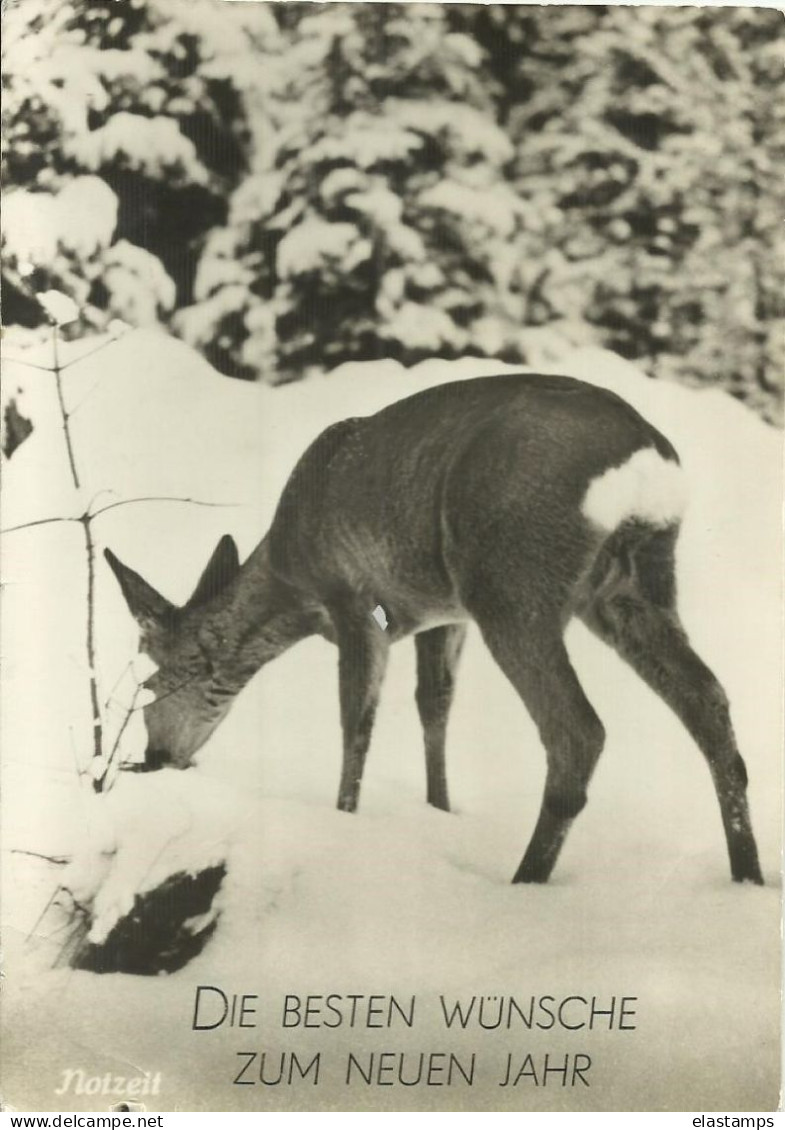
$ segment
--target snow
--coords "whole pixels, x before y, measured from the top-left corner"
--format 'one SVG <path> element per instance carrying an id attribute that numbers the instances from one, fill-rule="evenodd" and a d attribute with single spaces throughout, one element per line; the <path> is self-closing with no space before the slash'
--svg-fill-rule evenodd
<path id="1" fill-rule="evenodd" d="M 553 367 L 618 391 L 668 436 L 679 452 L 691 492 L 679 553 L 681 612 L 695 645 L 726 685 L 750 778 L 751 805 L 767 886 L 732 885 L 709 774 L 681 725 L 624 665 L 578 625 L 567 632 L 572 660 L 609 736 L 584 811 L 574 825 L 550 884 L 539 889 L 509 885 L 540 805 L 545 760 L 534 726 L 472 630 L 462 664 L 447 746 L 452 815 L 427 808 L 411 643 L 393 648 L 357 815 L 335 811 L 340 754 L 335 650 L 321 638 L 303 642 L 254 678 L 189 770 L 122 776 L 108 795 L 94 796 L 89 775 L 92 739 L 86 676 L 84 541 L 77 523 L 50 523 L 4 537 L 3 848 L 5 1099 L 19 1110 L 95 1109 L 89 1094 L 52 1095 L 69 1068 L 89 1075 L 161 1073 L 159 1109 L 425 1109 L 773 1110 L 778 1100 L 781 723 L 780 435 L 724 395 L 653 381 L 609 353 L 582 349 Z M 65 371 L 63 379 L 82 488 L 70 484 L 52 378 L 6 362 L 6 383 L 36 428 L 4 467 L 3 526 L 98 508 L 123 499 L 181 497 L 212 505 L 156 500 L 113 508 L 94 521 L 93 535 L 170 599 L 185 602 L 221 534 L 232 532 L 244 558 L 265 530 L 283 483 L 305 445 L 333 420 L 370 412 L 425 385 L 505 369 L 488 361 L 427 362 L 408 372 L 393 362 L 344 366 L 328 375 L 274 389 L 223 379 L 186 346 L 150 331 L 134 331 Z M 217 931 L 202 953 L 178 973 L 152 979 L 49 967 L 61 944 L 57 907 L 42 915 L 56 887 L 66 881 L 94 908 L 93 931 L 101 937 L 132 894 L 172 866 L 194 867 L 224 856 L 229 861 Z M 438 995 L 637 997 L 635 1031 L 445 1031 L 438 1021 Z M 146 669 L 131 670 L 138 634 L 99 551 L 96 600 L 99 687 L 110 748 Z M 476 1052 L 485 1086 L 428 1088 L 344 1087 L 338 1066 L 352 1050 Z M 412 1030 L 281 1030 L 280 1007 L 286 994 L 415 994 L 419 1020 Z M 593 1083 L 589 1088 L 496 1087 L 507 1052 L 589 1053 Z M 232 1086 L 243 1048 L 324 1055 L 320 1087 Z M 193 997 L 199 984 L 259 995 L 260 1029 L 192 1032 Z M 127 754 L 140 755 L 146 738 L 138 711 L 122 737 Z M 61 346 L 64 359 L 89 353 L 95 341 Z M 40 855 L 72 859 L 71 873 Z M 49 364 L 52 347 L 29 359 Z"/>
<path id="2" fill-rule="evenodd" d="M 367 187 L 369 182 L 368 177 L 353 168 L 342 167 L 329 171 L 319 186 L 320 195 L 327 204 L 332 204 L 336 198 L 340 198 L 349 192 L 357 192 Z"/>
<path id="3" fill-rule="evenodd" d="M 404 161 L 412 151 L 422 148 L 422 138 L 417 135 L 414 125 L 410 128 L 401 128 L 396 121 L 384 121 L 384 128 L 380 128 L 380 116 L 356 112 L 346 120 L 344 132 L 338 137 L 326 135 L 310 146 L 309 157 L 311 164 L 345 161 L 352 163 L 365 170 L 369 170 L 383 163 Z"/>
<path id="4" fill-rule="evenodd" d="M 479 191 L 453 180 L 445 179 L 421 194 L 420 203 L 423 207 L 441 210 L 458 217 L 474 225 L 480 225 L 483 231 L 492 233 L 504 239 L 510 239 L 515 231 L 520 204 L 516 195 L 504 186 L 497 186 Z"/>
<path id="5" fill-rule="evenodd" d="M 38 295 L 38 300 L 54 325 L 61 326 L 67 325 L 78 319 L 79 309 L 75 302 L 69 297 L 56 290 L 48 290 Z"/>
<path id="6" fill-rule="evenodd" d="M 116 227 L 118 202 L 114 192 L 97 176 L 81 176 L 73 179 L 57 194 L 32 193 L 19 189 L 7 193 L 4 202 L 3 240 L 7 253 L 21 263 L 50 266 L 55 262 L 59 244 L 85 259 L 109 245 Z"/>
<path id="7" fill-rule="evenodd" d="M 166 4 L 159 4 L 159 10 L 167 12 L 172 21 L 171 37 L 174 43 L 181 27 L 209 46 L 213 57 L 228 63 L 234 63 L 247 49 L 249 32 L 268 41 L 276 39 L 277 27 L 273 14 L 265 7 L 257 4 L 232 4 L 227 6 L 220 21 L 216 21 L 213 0 L 191 0 L 186 6 L 178 0 L 167 0 Z M 161 28 L 156 28 L 156 34 L 159 38 L 162 34 Z"/>
<path id="8" fill-rule="evenodd" d="M 104 47 L 99 48 L 80 43 L 66 43 L 60 45 L 44 63 L 42 75 L 51 82 L 58 80 L 72 81 L 87 76 L 97 76 L 107 84 L 129 77 L 141 85 L 147 86 L 166 77 L 162 63 L 146 52 L 135 48 L 121 50 Z M 104 91 L 99 105 L 92 104 L 94 109 L 104 109 L 107 101 Z"/>
<path id="9" fill-rule="evenodd" d="M 403 203 L 397 194 L 378 186 L 367 192 L 355 192 L 345 197 L 345 203 L 354 209 L 371 217 L 377 227 L 382 229 L 398 226 L 403 208 Z"/>
<path id="10" fill-rule="evenodd" d="M 196 345 L 206 345 L 210 342 L 214 328 L 223 318 L 245 309 L 248 305 L 249 297 L 245 276 L 247 272 L 238 264 L 236 272 L 229 260 L 214 259 L 210 265 L 214 268 L 210 273 L 205 285 L 211 285 L 217 282 L 219 275 L 218 268 L 227 265 L 224 277 L 227 281 L 197 305 L 182 308 L 176 313 L 174 321 L 178 331 L 187 342 Z M 232 273 L 236 276 L 236 281 L 230 281 Z"/>
<path id="11" fill-rule="evenodd" d="M 483 61 L 482 50 L 476 42 L 467 35 L 456 33 L 449 33 L 443 37 L 445 49 L 473 69 L 479 69 Z"/>
<path id="12" fill-rule="evenodd" d="M 264 172 L 246 177 L 231 197 L 231 216 L 234 225 L 252 223 L 262 217 L 267 217 L 273 214 L 281 196 L 284 180 L 283 176 L 274 170 L 265 169 Z M 219 255 L 226 245 L 232 245 L 238 236 L 231 229 L 217 228 L 209 235 L 210 245 Z"/>
<path id="13" fill-rule="evenodd" d="M 514 156 L 512 145 L 503 131 L 490 125 L 486 116 L 468 105 L 420 101 L 416 99 L 399 99 L 391 98 L 386 100 L 385 107 L 393 119 L 400 125 L 415 132 L 422 131 L 430 135 L 443 131 L 450 137 L 451 151 L 465 158 L 480 156 L 493 165 L 499 166 L 510 160 Z"/>
<path id="14" fill-rule="evenodd" d="M 168 117 L 151 118 L 126 111 L 120 111 L 112 116 L 107 123 L 72 140 L 71 149 L 74 155 L 85 167 L 98 170 L 121 156 L 128 166 L 151 177 L 161 177 L 167 171 L 178 168 L 191 183 L 204 184 L 209 180 L 208 173 L 199 160 L 193 142 L 182 133 L 176 120 Z"/>
<path id="15" fill-rule="evenodd" d="M 458 349 L 465 337 L 448 314 L 432 305 L 427 305 L 411 301 L 405 301 L 394 311 L 380 331 L 381 336 L 404 344 L 407 349 L 428 352 L 437 352 L 446 345 Z"/>
<path id="16" fill-rule="evenodd" d="M 86 799 L 83 810 L 83 849 L 73 858 L 59 878 L 63 886 L 70 891 L 80 906 L 91 906 L 92 917 L 88 940 L 96 944 L 104 941 L 120 917 L 130 912 L 136 895 L 153 889 L 169 876 L 183 870 L 196 872 L 224 861 L 230 828 L 227 798 L 236 810 L 236 798 L 224 795 L 217 784 L 192 771 L 163 770 L 149 778 L 136 774 L 124 774 L 120 783 L 103 795 L 93 794 Z"/>
<path id="17" fill-rule="evenodd" d="M 176 286 L 157 257 L 125 240 L 120 240 L 109 249 L 104 257 L 105 269 L 103 281 L 110 295 L 110 308 L 115 315 L 133 324 L 140 326 L 156 325 L 159 320 L 159 311 L 169 311 L 174 307 L 176 296 Z"/>
<path id="18" fill-rule="evenodd" d="M 371 248 L 369 241 L 360 239 L 357 227 L 348 223 L 329 223 L 310 216 L 285 235 L 278 248 L 277 265 L 280 276 L 285 279 L 323 269 L 326 261 L 339 260 L 345 269 L 370 256 Z"/>
<path id="19" fill-rule="evenodd" d="M 385 237 L 389 250 L 399 256 L 402 262 L 407 263 L 407 268 L 411 270 L 410 264 L 416 264 L 426 261 L 428 254 L 423 238 L 417 230 L 405 224 L 398 224 L 386 229 Z M 426 268 L 415 268 L 418 273 Z M 423 283 L 424 287 L 431 284 Z"/>

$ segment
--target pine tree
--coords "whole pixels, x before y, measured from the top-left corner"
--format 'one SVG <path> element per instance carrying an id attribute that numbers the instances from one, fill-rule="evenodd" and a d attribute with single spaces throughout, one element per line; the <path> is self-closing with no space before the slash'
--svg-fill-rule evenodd
<path id="1" fill-rule="evenodd" d="M 475 35 L 492 53 L 494 68 L 505 76 L 500 110 L 516 147 L 515 181 L 525 206 L 520 259 L 527 322 L 555 326 L 591 325 L 596 339 L 623 355 L 643 362 L 652 374 L 721 383 L 732 392 L 776 412 L 776 387 L 781 377 L 780 332 L 773 329 L 782 293 L 782 249 L 774 174 L 782 148 L 782 68 L 779 63 L 780 15 L 764 9 L 568 8 L 485 8 L 473 17 Z"/>
<path id="2" fill-rule="evenodd" d="M 54 286 L 76 298 L 88 323 L 101 324 L 111 314 L 139 324 L 163 319 L 178 305 L 191 300 L 193 277 L 204 233 L 225 219 L 226 199 L 244 172 L 248 126 L 242 115 L 242 81 L 247 81 L 253 43 L 278 34 L 266 5 L 230 5 L 219 24 L 212 0 L 25 0 L 4 13 L 4 126 L 3 175 L 6 186 L 5 268 L 12 293 L 25 294 L 23 278 L 33 270 L 36 290 Z"/>
<path id="3" fill-rule="evenodd" d="M 468 36 L 451 30 L 443 8 L 428 5 L 330 5 L 287 9 L 291 44 L 282 60 L 282 79 L 269 105 L 276 140 L 234 195 L 227 229 L 217 231 L 208 243 L 197 281 L 197 305 L 183 313 L 178 322 L 186 338 L 213 349 L 212 357 L 226 370 L 286 378 L 312 366 L 329 367 L 347 359 L 391 356 L 410 362 L 424 356 L 503 351 L 504 339 L 498 328 L 508 323 L 510 249 L 519 221 L 518 201 L 504 179 L 513 148 L 496 124 L 481 51 Z"/>
<path id="4" fill-rule="evenodd" d="M 537 361 L 531 343 L 596 341 L 642 363 L 652 375 L 720 384 L 770 416 L 776 415 L 782 374 L 783 263 L 778 180 L 784 137 L 780 15 L 768 9 L 642 7 L 388 4 L 220 4 L 218 0 L 26 0 L 9 5 L 4 17 L 4 291 L 6 320 L 32 324 L 40 314 L 26 292 L 56 287 L 78 300 L 88 324 L 101 325 L 114 315 L 138 324 L 162 321 L 195 345 L 225 373 L 277 382 L 351 359 L 478 355 Z"/>

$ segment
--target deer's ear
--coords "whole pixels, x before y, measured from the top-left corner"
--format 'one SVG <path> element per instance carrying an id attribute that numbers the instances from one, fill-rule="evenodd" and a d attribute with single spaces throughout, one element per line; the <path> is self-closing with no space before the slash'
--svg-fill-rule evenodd
<path id="1" fill-rule="evenodd" d="M 132 615 L 142 629 L 147 632 L 163 627 L 172 620 L 176 610 L 175 606 L 162 596 L 139 575 L 124 564 L 107 548 L 104 552 L 105 557 L 116 577 Z"/>
<path id="2" fill-rule="evenodd" d="M 238 549 L 231 535 L 224 535 L 219 542 L 200 578 L 195 589 L 186 606 L 190 608 L 207 603 L 227 586 L 239 572 L 240 566 Z"/>

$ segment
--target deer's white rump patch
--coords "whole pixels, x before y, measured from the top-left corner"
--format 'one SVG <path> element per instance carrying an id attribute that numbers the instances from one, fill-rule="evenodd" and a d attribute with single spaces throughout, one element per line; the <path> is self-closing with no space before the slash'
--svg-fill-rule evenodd
<path id="1" fill-rule="evenodd" d="M 651 447 L 635 452 L 623 465 L 608 470 L 590 482 L 582 506 L 582 513 L 594 524 L 608 531 L 615 530 L 624 520 L 638 518 L 661 528 L 681 520 L 686 504 L 686 483 L 682 469 L 676 462 L 665 459 Z"/>

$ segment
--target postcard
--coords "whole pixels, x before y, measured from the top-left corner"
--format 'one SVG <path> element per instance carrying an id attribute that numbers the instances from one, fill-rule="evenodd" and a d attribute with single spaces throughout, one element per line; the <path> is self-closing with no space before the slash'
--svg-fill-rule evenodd
<path id="1" fill-rule="evenodd" d="M 782 442 L 777 394 L 772 170 L 775 28 L 766 9 L 482 6 L 29 0 L 4 12 L 8 96 L 3 367 L 2 873 L 4 959 L 2 1103 L 14 1111 L 775 1111 L 780 1097 L 782 694 Z"/>

